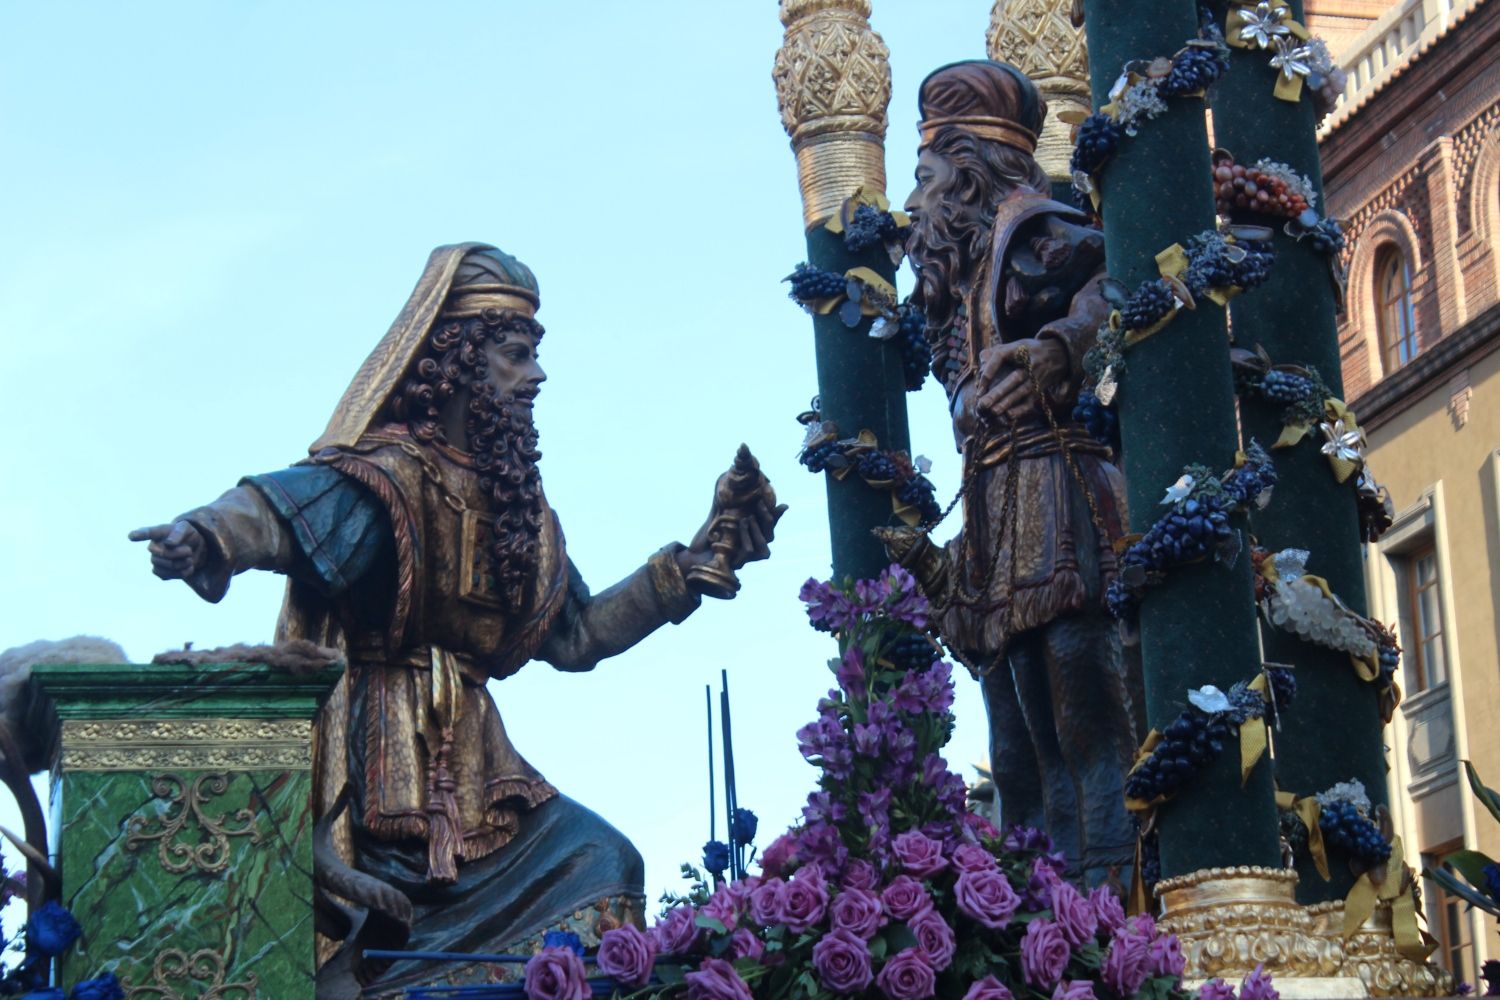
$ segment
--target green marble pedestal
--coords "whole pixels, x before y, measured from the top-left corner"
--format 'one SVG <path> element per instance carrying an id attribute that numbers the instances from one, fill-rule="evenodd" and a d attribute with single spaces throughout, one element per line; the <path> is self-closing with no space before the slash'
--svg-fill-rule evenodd
<path id="1" fill-rule="evenodd" d="M 52 776 L 50 830 L 63 882 L 63 902 L 80 921 L 85 935 L 62 961 L 63 986 L 112 970 L 125 984 L 127 996 L 280 1000 L 313 997 L 314 970 L 311 748 L 313 716 L 340 675 L 339 667 L 300 677 L 256 663 L 196 667 L 169 665 L 65 665 L 36 667 L 33 675 L 53 704 L 61 728 L 59 757 Z"/>

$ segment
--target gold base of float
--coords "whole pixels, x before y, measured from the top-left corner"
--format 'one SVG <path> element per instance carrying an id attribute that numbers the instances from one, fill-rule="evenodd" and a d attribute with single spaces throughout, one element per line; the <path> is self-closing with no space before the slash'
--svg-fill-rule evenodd
<path id="1" fill-rule="evenodd" d="M 1383 905 L 1346 940 L 1343 935 L 1343 903 L 1338 901 L 1303 907 L 1293 898 L 1297 880 L 1295 871 L 1245 866 L 1204 870 L 1162 881 L 1156 889 L 1165 911 L 1158 925 L 1179 938 L 1186 961 L 1184 980 L 1195 985 L 1216 976 L 1235 984 L 1259 964 L 1274 978 L 1276 987 L 1285 1000 L 1338 1000 L 1371 997 L 1452 995 L 1452 977 L 1434 965 L 1411 961 L 1397 952 L 1389 905 Z"/>

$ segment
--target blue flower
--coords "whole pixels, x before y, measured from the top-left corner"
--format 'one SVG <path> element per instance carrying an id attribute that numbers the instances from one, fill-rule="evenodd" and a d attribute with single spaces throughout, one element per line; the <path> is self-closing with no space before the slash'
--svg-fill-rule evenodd
<path id="1" fill-rule="evenodd" d="M 1487 894 L 1496 902 L 1500 902 L 1500 865 L 1491 863 L 1484 866 L 1483 871 L 1485 883 L 1484 888 Z"/>
<path id="2" fill-rule="evenodd" d="M 45 989 L 35 990 L 22 995 L 20 1000 L 65 1000 L 63 992 L 60 988 L 47 988 Z"/>
<path id="3" fill-rule="evenodd" d="M 117 977 L 110 971 L 101 976 L 76 983 L 69 995 L 69 1000 L 124 1000 L 124 991 Z"/>
<path id="4" fill-rule="evenodd" d="M 703 845 L 703 863 L 706 870 L 712 875 L 721 875 L 729 866 L 730 858 L 728 845 L 720 841 L 712 840 Z"/>
<path id="5" fill-rule="evenodd" d="M 732 837 L 737 844 L 747 845 L 753 842 L 758 829 L 758 817 L 751 811 L 744 808 L 735 808 L 733 815 L 733 820 L 731 826 Z"/>
<path id="6" fill-rule="evenodd" d="M 27 920 L 25 932 L 28 951 L 33 951 L 43 956 L 52 957 L 60 955 L 73 945 L 81 935 L 82 929 L 70 911 L 55 901 L 48 901 Z"/>
<path id="7" fill-rule="evenodd" d="M 549 931 L 544 935 L 543 948 L 559 948 L 571 950 L 575 954 L 581 957 L 584 953 L 584 948 L 580 937 L 577 933 L 560 931 Z"/>

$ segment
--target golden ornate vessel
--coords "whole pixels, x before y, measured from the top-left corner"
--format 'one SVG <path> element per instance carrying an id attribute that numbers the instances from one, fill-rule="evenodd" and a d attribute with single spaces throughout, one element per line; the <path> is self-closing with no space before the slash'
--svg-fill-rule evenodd
<path id="1" fill-rule="evenodd" d="M 1086 115 L 1090 112 L 1089 66 L 1083 28 L 1073 26 L 1070 13 L 1074 0 L 995 0 L 986 37 L 987 56 L 1016 66 L 1036 82 L 1048 104 L 1048 114 L 1037 145 L 1036 158 L 1054 182 L 1070 181 L 1069 164 L 1072 149 L 1070 112 Z"/>

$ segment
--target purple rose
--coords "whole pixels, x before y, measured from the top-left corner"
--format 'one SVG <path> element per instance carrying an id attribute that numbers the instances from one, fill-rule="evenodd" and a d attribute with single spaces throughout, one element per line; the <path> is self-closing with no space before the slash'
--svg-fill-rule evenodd
<path id="1" fill-rule="evenodd" d="M 917 939 L 916 948 L 934 971 L 941 972 L 951 964 L 956 947 L 956 939 L 953 931 L 944 918 L 934 910 L 929 910 L 908 921 L 908 926 Z"/>
<path id="2" fill-rule="evenodd" d="M 700 911 L 701 915 L 718 920 L 725 925 L 726 931 L 732 931 L 737 927 L 741 908 L 741 900 L 737 894 L 726 891 L 725 884 L 721 883 L 720 887 L 703 906 Z"/>
<path id="3" fill-rule="evenodd" d="M 1271 977 L 1263 972 L 1263 964 L 1258 964 L 1244 980 L 1239 991 L 1240 1000 L 1279 1000 L 1280 994 L 1272 984 Z"/>
<path id="4" fill-rule="evenodd" d="M 994 839 L 1000 837 L 1000 832 L 990 820 L 974 812 L 965 812 L 963 816 L 963 823 L 968 830 L 972 831 L 974 835 L 988 839 Z"/>
<path id="5" fill-rule="evenodd" d="M 899 875 L 891 881 L 881 893 L 882 903 L 888 915 L 897 920 L 907 921 L 921 913 L 931 909 L 933 904 L 931 898 L 921 883 L 907 875 Z"/>
<path id="6" fill-rule="evenodd" d="M 962 1000 L 1015 1000 L 1010 990 L 996 979 L 992 974 L 974 982 L 964 996 Z"/>
<path id="7" fill-rule="evenodd" d="M 852 994 L 861 992 L 869 986 L 873 977 L 870 953 L 866 941 L 847 930 L 837 929 L 823 936 L 814 947 L 812 953 L 813 968 L 823 986 L 835 993 Z"/>
<path id="8" fill-rule="evenodd" d="M 951 864 L 954 869 L 961 872 L 991 871 L 997 869 L 997 860 L 991 852 L 978 844 L 966 843 L 959 845 L 952 853 Z"/>
<path id="9" fill-rule="evenodd" d="M 689 904 L 682 904 L 669 911 L 652 929 L 659 953 L 667 955 L 684 955 L 693 951 L 702 937 L 702 929 L 696 925 L 696 910 Z"/>
<path id="10" fill-rule="evenodd" d="M 1171 976 L 1179 979 L 1185 968 L 1185 959 L 1178 939 L 1175 935 L 1167 934 L 1153 940 L 1150 945 L 1148 962 L 1151 976 Z"/>
<path id="11" fill-rule="evenodd" d="M 892 852 L 897 861 L 906 872 L 919 878 L 931 876 L 947 867 L 947 863 L 943 856 L 943 844 L 917 831 L 911 830 L 896 836 L 892 843 Z"/>
<path id="12" fill-rule="evenodd" d="M 1120 899 L 1108 886 L 1100 885 L 1091 890 L 1089 900 L 1100 926 L 1106 929 L 1112 934 L 1117 933 L 1125 926 L 1126 916 Z"/>
<path id="13" fill-rule="evenodd" d="M 1127 933 L 1116 936 L 1111 942 L 1101 969 L 1101 979 L 1117 996 L 1126 997 L 1133 995 L 1147 979 L 1148 971 L 1149 943 L 1147 939 L 1134 934 Z"/>
<path id="14" fill-rule="evenodd" d="M 591 992 L 582 960 L 569 948 L 543 948 L 529 959 L 524 968 L 524 989 L 528 1000 L 589 1000 Z"/>
<path id="15" fill-rule="evenodd" d="M 1199 992 L 1199 1000 L 1235 1000 L 1235 993 L 1233 987 L 1229 986 L 1222 978 L 1215 977 L 1204 982 Z"/>
<path id="16" fill-rule="evenodd" d="M 791 833 L 783 833 L 760 853 L 760 863 L 762 871 L 766 876 L 780 876 L 791 863 L 797 859 L 797 842 Z"/>
<path id="17" fill-rule="evenodd" d="M 844 871 L 842 881 L 845 887 L 874 891 L 878 886 L 880 879 L 879 872 L 873 864 L 866 860 L 860 859 L 850 860 Z"/>
<path id="18" fill-rule="evenodd" d="M 740 927 L 732 934 L 726 954 L 731 961 L 742 958 L 747 958 L 759 961 L 764 955 L 764 944 L 755 932 L 746 927 Z"/>
<path id="19" fill-rule="evenodd" d="M 1069 960 L 1071 951 L 1067 941 L 1055 924 L 1045 919 L 1036 919 L 1029 924 L 1021 943 L 1021 961 L 1023 976 L 1028 983 L 1049 990 L 1058 983 Z"/>
<path id="20" fill-rule="evenodd" d="M 870 940 L 884 923 L 881 899 L 871 891 L 857 888 L 846 888 L 833 900 L 830 912 L 830 926 L 836 930 L 846 930 L 864 940 Z"/>
<path id="21" fill-rule="evenodd" d="M 1127 928 L 1131 932 L 1150 939 L 1154 938 L 1157 934 L 1156 924 L 1153 917 L 1146 913 L 1142 913 L 1130 918 L 1127 922 Z"/>
<path id="22" fill-rule="evenodd" d="M 822 920 L 828 905 L 828 890 L 820 870 L 815 866 L 806 866 L 799 870 L 794 878 L 783 886 L 779 895 L 778 917 L 793 933 L 802 934 Z"/>
<path id="23" fill-rule="evenodd" d="M 753 921 L 762 926 L 769 926 L 778 922 L 780 909 L 780 894 L 785 882 L 778 878 L 766 878 L 751 891 L 750 898 L 750 911 Z"/>
<path id="24" fill-rule="evenodd" d="M 1006 926 L 1022 902 L 1003 874 L 996 869 L 986 871 L 964 871 L 958 877 L 955 884 L 955 898 L 959 911 L 988 929 L 999 929 Z"/>
<path id="25" fill-rule="evenodd" d="M 1063 935 L 1071 946 L 1079 947 L 1094 938 L 1098 925 L 1098 920 L 1091 903 L 1068 882 L 1060 882 L 1052 887 L 1052 907 L 1054 919 Z"/>
<path id="26" fill-rule="evenodd" d="M 906 948 L 888 960 L 876 978 L 876 984 L 889 1000 L 921 1000 L 933 996 L 935 988 L 935 973 L 916 949 Z"/>
<path id="27" fill-rule="evenodd" d="M 697 971 L 687 973 L 684 978 L 688 984 L 688 1000 L 753 1000 L 749 987 L 739 976 L 731 963 L 723 959 L 705 958 Z"/>
<path id="28" fill-rule="evenodd" d="M 643 987 L 650 978 L 656 953 L 656 945 L 650 936 L 630 924 L 606 931 L 602 934 L 596 960 L 599 971 L 630 987 Z"/>
<path id="29" fill-rule="evenodd" d="M 1052 1000 L 1095 1000 L 1095 996 L 1092 983 L 1086 980 L 1063 980 L 1053 992 Z"/>

